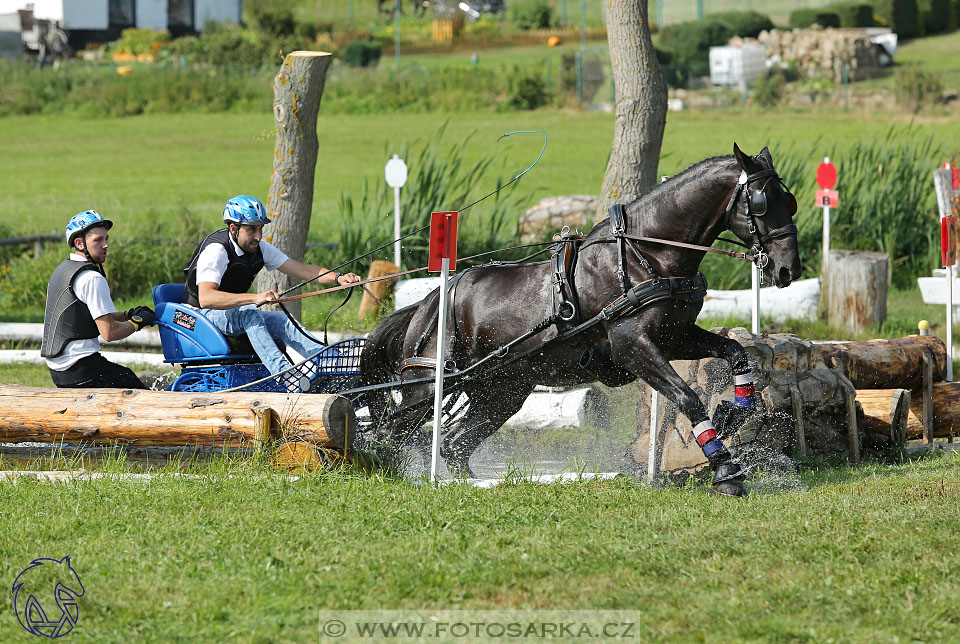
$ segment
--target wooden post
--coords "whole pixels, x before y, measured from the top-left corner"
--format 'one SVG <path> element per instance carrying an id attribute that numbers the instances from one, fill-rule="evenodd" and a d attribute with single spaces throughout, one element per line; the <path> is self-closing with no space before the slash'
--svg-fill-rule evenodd
<path id="1" fill-rule="evenodd" d="M 273 432 L 272 428 L 273 424 L 273 411 L 270 407 L 250 406 L 255 415 L 254 432 L 254 445 L 256 453 L 259 455 L 265 452 L 267 444 L 271 441 Z"/>
<path id="2" fill-rule="evenodd" d="M 797 454 L 802 457 L 806 456 L 806 447 L 805 428 L 802 410 L 802 397 L 798 387 L 795 384 L 790 386 L 792 408 L 795 422 L 795 438 L 797 446 Z"/>
<path id="3" fill-rule="evenodd" d="M 923 387 L 922 391 L 923 399 L 923 415 L 922 419 L 924 439 L 928 445 L 932 445 L 934 441 L 934 435 L 933 426 L 934 422 L 933 401 L 933 359 L 929 353 L 924 353 L 923 362 Z"/>
<path id="4" fill-rule="evenodd" d="M 889 258 L 886 254 L 863 251 L 831 250 L 829 258 L 829 269 L 826 275 L 828 299 L 827 306 L 828 322 L 832 325 L 844 328 L 854 333 L 879 330 L 886 316 L 886 301 L 887 295 Z"/>
<path id="5" fill-rule="evenodd" d="M 857 421 L 856 408 L 856 390 L 845 381 L 841 383 L 844 391 L 847 414 L 849 456 L 849 460 L 854 463 L 860 461 L 860 445 Z"/>
<path id="6" fill-rule="evenodd" d="M 361 319 L 365 319 L 369 315 L 379 315 L 382 309 L 382 303 L 389 295 L 398 278 L 393 278 L 367 284 L 368 291 L 364 290 L 358 314 Z M 367 278 L 370 279 L 399 272 L 400 268 L 391 262 L 383 260 L 373 261 Z"/>
<path id="7" fill-rule="evenodd" d="M 318 150 L 317 117 L 325 82 L 325 76 L 332 57 L 328 52 L 294 51 L 286 56 L 274 81 L 274 112 L 276 133 L 274 162 L 267 203 L 268 215 L 273 221 L 264 228 L 264 240 L 272 244 L 294 259 L 304 260 L 306 240 L 313 208 L 315 172 Z M 261 271 L 257 285 L 259 291 L 271 289 L 282 291 L 301 281 L 276 271 Z M 286 304 L 292 315 L 299 317 L 301 308 L 299 300 Z"/>

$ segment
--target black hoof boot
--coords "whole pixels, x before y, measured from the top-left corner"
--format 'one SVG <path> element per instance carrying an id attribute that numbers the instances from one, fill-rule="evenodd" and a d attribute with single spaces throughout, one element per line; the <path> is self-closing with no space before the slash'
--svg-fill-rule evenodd
<path id="1" fill-rule="evenodd" d="M 712 483 L 716 492 L 722 495 L 738 497 L 746 496 L 747 492 L 742 482 L 745 476 L 740 466 L 729 459 L 729 455 L 727 455 L 725 460 L 713 465 L 714 475 Z"/>
<path id="2" fill-rule="evenodd" d="M 723 401 L 716 407 L 712 421 L 719 438 L 722 440 L 736 433 L 744 424 L 750 418 L 760 413 L 760 410 L 746 407 L 739 407 L 728 401 Z"/>

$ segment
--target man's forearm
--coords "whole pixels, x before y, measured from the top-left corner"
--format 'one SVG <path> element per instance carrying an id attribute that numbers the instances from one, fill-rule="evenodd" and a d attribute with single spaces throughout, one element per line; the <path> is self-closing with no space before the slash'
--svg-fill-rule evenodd
<path id="1" fill-rule="evenodd" d="M 243 293 L 239 294 L 216 290 L 210 290 L 199 294 L 200 307 L 209 309 L 224 310 L 251 304 L 256 304 L 258 300 L 258 294 Z"/>

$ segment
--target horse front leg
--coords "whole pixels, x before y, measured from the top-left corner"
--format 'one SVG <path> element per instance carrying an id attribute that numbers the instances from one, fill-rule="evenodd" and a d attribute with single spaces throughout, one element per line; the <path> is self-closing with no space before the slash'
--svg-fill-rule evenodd
<path id="1" fill-rule="evenodd" d="M 735 340 L 724 337 L 693 324 L 683 342 L 679 343 L 672 353 L 672 359 L 695 360 L 711 357 L 725 359 L 732 369 L 735 391 L 734 403 L 723 401 L 718 405 L 713 417 L 714 424 L 721 437 L 726 437 L 738 431 L 746 420 L 755 415 L 759 408 L 756 400 L 754 378 L 747 351 Z"/>
<path id="2" fill-rule="evenodd" d="M 744 496 L 746 492 L 742 482 L 745 477 L 741 467 L 733 461 L 730 453 L 719 437 L 701 400 L 673 368 L 668 359 L 650 337 L 643 333 L 643 328 L 636 319 L 628 319 L 613 325 L 608 332 L 615 364 L 631 371 L 675 404 L 691 423 L 693 434 L 714 472 L 713 485 L 718 493 L 731 496 Z"/>

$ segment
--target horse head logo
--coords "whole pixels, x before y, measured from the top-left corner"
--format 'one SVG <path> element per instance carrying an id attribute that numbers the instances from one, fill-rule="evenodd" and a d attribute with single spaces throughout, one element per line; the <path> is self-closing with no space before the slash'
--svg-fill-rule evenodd
<path id="1" fill-rule="evenodd" d="M 79 615 L 78 598 L 82 597 L 85 591 L 79 577 L 70 562 L 70 555 L 60 560 L 44 558 L 34 560 L 18 575 L 13 584 L 14 605 L 18 620 L 22 627 L 33 635 L 50 638 L 58 638 L 72 631 L 78 620 Z"/>

